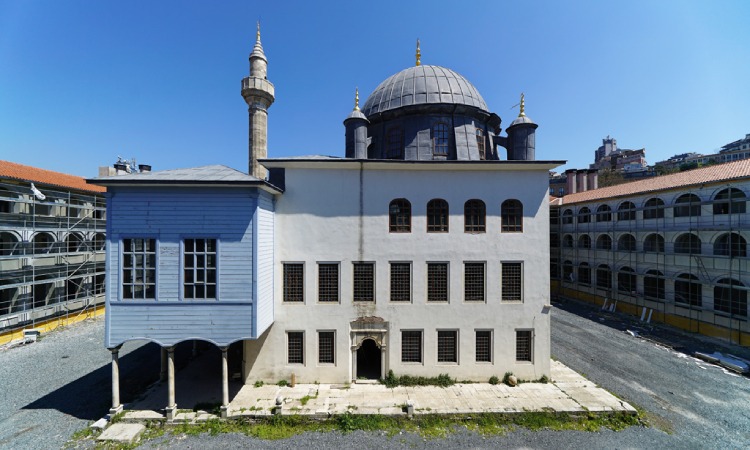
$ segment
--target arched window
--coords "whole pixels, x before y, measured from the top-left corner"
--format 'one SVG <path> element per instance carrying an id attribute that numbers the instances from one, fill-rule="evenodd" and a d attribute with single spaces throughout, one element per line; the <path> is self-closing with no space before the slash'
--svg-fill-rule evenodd
<path id="1" fill-rule="evenodd" d="M 591 247 L 591 239 L 589 235 L 585 234 L 579 237 L 578 242 L 578 247 L 582 249 L 590 249 Z"/>
<path id="2" fill-rule="evenodd" d="M 563 280 L 566 281 L 570 281 L 570 282 L 574 281 L 573 270 L 573 265 L 571 261 L 567 260 L 563 262 Z"/>
<path id="3" fill-rule="evenodd" d="M 486 158 L 485 133 L 481 128 L 476 128 L 476 137 L 479 156 L 480 160 L 484 160 L 488 158 Z"/>
<path id="4" fill-rule="evenodd" d="M 83 203 L 76 199 L 70 199 L 67 206 L 67 217 L 72 218 L 78 218 L 84 216 Z"/>
<path id="5" fill-rule="evenodd" d="M 8 232 L 0 232 L 0 256 L 8 256 L 17 254 L 21 251 L 18 248 L 19 243 L 19 239 L 13 234 Z"/>
<path id="6" fill-rule="evenodd" d="M 482 200 L 474 199 L 466 201 L 464 210 L 465 226 L 465 233 L 484 233 L 486 229 L 485 223 L 486 211 L 485 203 Z"/>
<path id="7" fill-rule="evenodd" d="M 747 316 L 747 291 L 743 283 L 734 279 L 726 278 L 719 280 L 714 288 L 714 310 L 727 313 L 734 315 L 745 317 Z"/>
<path id="8" fill-rule="evenodd" d="M 5 214 L 13 212 L 13 204 L 11 200 L 16 197 L 10 193 L 7 189 L 0 189 L 0 214 Z"/>
<path id="9" fill-rule="evenodd" d="M 646 297 L 664 300 L 665 298 L 665 282 L 662 272 L 655 270 L 648 270 L 644 277 L 644 293 Z"/>
<path id="10" fill-rule="evenodd" d="M 674 217 L 696 217 L 701 215 L 701 202 L 699 197 L 694 194 L 683 194 L 675 200 L 674 213 Z"/>
<path id="11" fill-rule="evenodd" d="M 578 279 L 581 284 L 587 284 L 587 285 L 591 284 L 591 272 L 589 264 L 585 262 L 579 263 L 578 272 Z"/>
<path id="12" fill-rule="evenodd" d="M 573 214 L 572 210 L 568 209 L 567 209 L 563 211 L 562 218 L 562 224 L 573 224 Z"/>
<path id="13" fill-rule="evenodd" d="M 714 247 L 714 255 L 736 257 L 747 257 L 747 244 L 745 238 L 737 233 L 726 233 L 719 236 L 715 242 Z"/>
<path id="14" fill-rule="evenodd" d="M 628 267 L 622 267 L 618 273 L 618 291 L 626 293 L 632 293 L 636 291 L 636 273 L 632 268 Z"/>
<path id="15" fill-rule="evenodd" d="M 597 287 L 604 289 L 612 289 L 612 275 L 609 266 L 605 264 L 602 264 L 597 267 L 596 276 L 596 283 Z"/>
<path id="16" fill-rule="evenodd" d="M 636 209 L 634 203 L 629 201 L 625 201 L 618 207 L 617 220 L 620 221 L 631 221 L 636 219 Z"/>
<path id="17" fill-rule="evenodd" d="M 684 273 L 677 276 L 674 283 L 675 301 L 677 303 L 700 307 L 702 304 L 702 285 L 699 280 L 699 278 L 691 274 Z"/>
<path id="18" fill-rule="evenodd" d="M 501 232 L 523 232 L 523 208 L 522 203 L 518 200 L 510 199 L 504 201 L 501 205 Z"/>
<path id="19" fill-rule="evenodd" d="M 596 217 L 597 222 L 611 222 L 612 218 L 611 208 L 607 205 L 600 205 L 597 209 Z"/>
<path id="20" fill-rule="evenodd" d="M 648 252 L 663 253 L 665 247 L 664 243 L 664 239 L 661 235 L 654 233 L 647 235 L 644 241 L 644 252 Z"/>
<path id="21" fill-rule="evenodd" d="M 94 237 L 94 250 L 97 251 L 101 251 L 105 250 L 106 241 L 105 236 L 103 233 L 97 233 Z"/>
<path id="22" fill-rule="evenodd" d="M 50 234 L 46 233 L 38 233 L 33 237 L 32 242 L 32 249 L 34 254 L 44 254 L 53 251 L 54 244 L 54 240 Z"/>
<path id="23" fill-rule="evenodd" d="M 572 235 L 568 234 L 563 236 L 563 247 L 568 248 L 573 248 L 573 239 Z"/>
<path id="24" fill-rule="evenodd" d="M 646 201 L 644 206 L 643 217 L 645 219 L 649 219 L 664 218 L 664 202 L 659 198 L 651 198 Z"/>
<path id="25" fill-rule="evenodd" d="M 596 241 L 596 249 L 601 250 L 611 250 L 612 248 L 612 240 L 610 236 L 606 234 L 599 235 Z"/>
<path id="26" fill-rule="evenodd" d="M 404 140 L 403 135 L 403 130 L 399 127 L 394 127 L 388 130 L 387 137 L 387 143 L 385 159 L 403 159 Z"/>
<path id="27" fill-rule="evenodd" d="M 578 223 L 590 223 L 591 219 L 591 212 L 589 208 L 588 207 L 584 207 L 579 210 L 578 215 Z"/>
<path id="28" fill-rule="evenodd" d="M 389 209 L 389 226 L 390 232 L 411 232 L 411 206 L 408 200 L 402 198 L 400 199 L 396 199 L 390 202 Z"/>
<path id="29" fill-rule="evenodd" d="M 76 233 L 69 233 L 65 240 L 65 247 L 66 251 L 71 253 L 79 251 L 82 245 L 82 239 L 80 235 Z"/>
<path id="30" fill-rule="evenodd" d="M 636 251 L 636 241 L 633 235 L 629 234 L 623 234 L 618 240 L 618 250 L 621 251 L 632 252 Z"/>
<path id="31" fill-rule="evenodd" d="M 449 206 L 446 200 L 440 199 L 432 199 L 427 204 L 427 232 L 449 232 Z"/>
<path id="32" fill-rule="evenodd" d="M 740 214 L 746 212 L 746 197 L 744 193 L 738 189 L 734 188 L 728 188 L 719 192 L 714 198 L 713 211 L 713 215 L 730 214 Z"/>
<path id="33" fill-rule="evenodd" d="M 679 254 L 701 254 L 701 242 L 700 238 L 696 235 L 691 233 L 684 233 L 677 237 L 675 241 L 674 248 L 674 253 Z"/>
<path id="34" fill-rule="evenodd" d="M 432 130 L 433 151 L 433 155 L 437 156 L 446 157 L 448 156 L 449 142 L 449 138 L 448 125 L 444 123 L 440 122 L 433 125 Z"/>

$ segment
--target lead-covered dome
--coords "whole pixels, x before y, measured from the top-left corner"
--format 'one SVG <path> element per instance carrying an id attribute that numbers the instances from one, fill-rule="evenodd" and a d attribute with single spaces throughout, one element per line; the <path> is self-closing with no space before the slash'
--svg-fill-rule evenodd
<path id="1" fill-rule="evenodd" d="M 487 105 L 475 87 L 461 75 L 449 69 L 443 67 L 430 65 L 421 65 L 408 68 L 391 76 L 381 83 L 367 99 L 362 110 L 366 116 L 406 106 L 425 104 L 459 104 L 475 107 L 483 111 L 488 111 Z"/>

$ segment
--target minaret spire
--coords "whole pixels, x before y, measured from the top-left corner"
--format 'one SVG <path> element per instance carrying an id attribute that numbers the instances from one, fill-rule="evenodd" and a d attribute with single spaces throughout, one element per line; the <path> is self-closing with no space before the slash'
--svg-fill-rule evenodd
<path id="1" fill-rule="evenodd" d="M 260 37 L 260 22 L 257 23 L 256 42 L 249 57 L 250 63 L 250 75 L 242 80 L 242 95 L 248 105 L 249 121 L 249 174 L 262 180 L 266 178 L 266 170 L 259 164 L 258 159 L 267 158 L 267 131 L 268 109 L 275 100 L 273 84 L 267 80 L 267 68 L 268 62 L 262 47 Z"/>
<path id="2" fill-rule="evenodd" d="M 524 93 L 521 93 L 520 104 L 520 110 L 518 118 L 519 117 L 524 117 L 526 116 L 525 111 L 525 97 Z"/>
<path id="3" fill-rule="evenodd" d="M 416 66 L 420 66 L 421 64 L 421 58 L 420 41 L 421 40 L 417 39 L 416 58 Z"/>
<path id="4" fill-rule="evenodd" d="M 355 88 L 355 104 L 354 111 L 358 111 L 360 110 L 359 105 L 359 101 L 358 88 L 359 87 Z"/>

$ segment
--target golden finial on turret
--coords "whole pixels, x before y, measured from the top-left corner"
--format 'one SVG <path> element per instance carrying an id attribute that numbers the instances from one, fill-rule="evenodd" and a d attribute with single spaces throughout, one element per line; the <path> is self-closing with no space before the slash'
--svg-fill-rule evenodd
<path id="1" fill-rule="evenodd" d="M 360 110 L 359 105 L 359 101 L 358 88 L 355 88 L 355 104 L 354 111 L 358 111 Z"/>
<path id="2" fill-rule="evenodd" d="M 261 22 L 257 21 L 257 26 L 256 39 L 259 43 L 261 37 L 260 28 L 260 23 Z"/>
<path id="3" fill-rule="evenodd" d="M 519 118 L 520 117 L 525 117 L 525 97 L 524 93 L 521 93 Z"/>
<path id="4" fill-rule="evenodd" d="M 421 64 L 421 57 L 420 42 L 418 38 L 417 40 L 416 59 L 416 66 L 420 66 Z"/>

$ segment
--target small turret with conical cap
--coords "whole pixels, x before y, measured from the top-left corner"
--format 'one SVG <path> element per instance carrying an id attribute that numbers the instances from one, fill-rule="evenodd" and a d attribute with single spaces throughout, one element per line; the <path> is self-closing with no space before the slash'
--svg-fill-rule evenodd
<path id="1" fill-rule="evenodd" d="M 249 57 L 250 65 L 250 76 L 243 79 L 241 93 L 248 106 L 249 120 L 249 174 L 261 179 L 266 179 L 266 170 L 258 163 L 258 159 L 267 158 L 267 110 L 275 100 L 273 84 L 267 80 L 267 66 L 268 62 L 261 43 L 260 34 L 260 26 L 258 22 L 255 45 Z"/>

